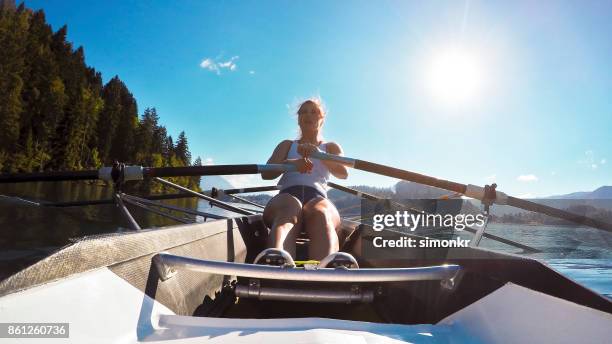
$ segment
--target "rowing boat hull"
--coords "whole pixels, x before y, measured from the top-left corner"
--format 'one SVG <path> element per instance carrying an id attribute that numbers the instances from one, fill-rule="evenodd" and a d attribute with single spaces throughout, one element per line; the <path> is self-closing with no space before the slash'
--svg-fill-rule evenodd
<path id="1" fill-rule="evenodd" d="M 356 256 L 362 267 L 377 268 L 426 266 L 454 263 L 462 267 L 462 278 L 455 288 L 442 288 L 439 281 L 393 282 L 381 286 L 384 295 L 371 305 L 338 305 L 246 300 L 236 302 L 228 289 L 235 277 L 184 271 L 165 281 L 160 280 L 151 258 L 161 252 L 200 259 L 233 262 L 250 262 L 265 245 L 267 233 L 258 215 L 196 224 L 168 227 L 163 229 L 89 237 L 79 240 L 30 267 L 0 282 L 0 322 L 70 322 L 70 338 L 73 342 L 162 341 L 181 338 L 205 338 L 228 342 L 240 342 L 248 338 L 234 335 L 236 330 L 250 333 L 249 340 L 264 340 L 272 342 L 300 333 L 314 342 L 357 335 L 370 342 L 418 341 L 422 333 L 430 333 L 440 339 L 464 338 L 468 342 L 504 342 L 501 332 L 506 321 L 512 323 L 511 331 L 517 341 L 548 342 L 552 339 L 556 342 L 585 341 L 581 335 L 587 331 L 593 340 L 612 337 L 612 305 L 610 301 L 562 276 L 538 261 L 476 248 L 414 251 L 406 256 L 374 257 L 363 251 L 376 233 L 354 222 L 344 221 L 341 233 L 344 249 Z M 558 321 L 558 326 L 540 326 L 530 313 Z M 502 309 L 514 315 L 524 313 L 523 319 L 513 322 L 499 315 Z M 482 313 L 495 312 L 499 324 L 488 324 Z M 583 320 L 573 323 L 559 314 L 581 314 Z M 563 339 L 553 332 L 560 328 L 565 328 Z M 312 320 L 296 320 L 306 316 Z"/>

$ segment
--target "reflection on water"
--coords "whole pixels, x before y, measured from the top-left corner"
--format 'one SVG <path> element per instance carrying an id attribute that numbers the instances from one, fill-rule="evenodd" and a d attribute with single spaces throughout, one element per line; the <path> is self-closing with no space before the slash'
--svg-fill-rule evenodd
<path id="1" fill-rule="evenodd" d="M 487 226 L 487 232 L 519 242 L 541 250 L 543 252 L 530 254 L 527 256 L 541 260 L 560 273 L 585 286 L 612 299 L 612 233 L 588 227 L 560 226 L 538 226 L 499 224 L 494 223 Z M 493 240 L 483 238 L 480 246 L 495 250 L 513 253 L 522 253 L 511 247 Z"/>
<path id="2" fill-rule="evenodd" d="M 612 233 L 588 227 L 533 225 L 524 225 L 491 223 L 487 227 L 486 232 L 502 237 L 533 247 L 543 252 L 530 254 L 529 257 L 540 259 L 612 259 Z M 523 253 L 517 249 L 496 241 L 484 237 L 479 246 L 504 252 L 517 253 Z"/>
<path id="3" fill-rule="evenodd" d="M 55 182 L 53 183 L 27 183 L 8 185 L 0 185 L 0 232 L 0 280 L 44 257 L 61 247 L 69 244 L 71 239 L 95 234 L 110 233 L 130 229 L 119 211 L 114 204 L 104 205 L 69 207 L 48 207 L 35 205 L 25 200 L 56 202 L 111 199 L 113 189 L 102 185 L 79 182 Z M 177 224 L 172 220 L 162 217 L 135 207 L 129 207 L 132 214 L 143 229 Z M 199 205 L 195 198 L 180 199 L 163 201 L 165 203 L 194 209 Z"/>

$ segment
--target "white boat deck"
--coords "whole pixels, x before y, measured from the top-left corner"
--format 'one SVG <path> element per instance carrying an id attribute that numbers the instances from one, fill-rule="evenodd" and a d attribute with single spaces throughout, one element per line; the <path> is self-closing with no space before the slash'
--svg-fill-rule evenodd
<path id="1" fill-rule="evenodd" d="M 471 343 L 478 343 L 474 339 L 469 337 L 454 325 L 403 325 L 385 324 L 318 318 L 264 319 L 239 319 L 205 318 L 163 315 L 159 320 L 159 326 L 166 329 L 159 330 L 143 339 L 149 343 L 150 339 L 154 342 L 180 338 L 184 339 L 180 343 L 197 343 L 207 339 L 206 343 L 264 343 L 268 344 L 303 343 L 337 343 L 341 344 L 358 343 Z"/>
<path id="2" fill-rule="evenodd" d="M 195 317 L 175 315 L 171 310 L 147 296 L 106 268 L 102 268 L 9 295 L 0 298 L 0 322 L 38 322 L 69 323 L 69 339 L 2 339 L 2 343 L 143 343 L 288 343 L 466 343 L 600 343 L 612 338 L 612 315 L 585 307 L 512 284 L 508 284 L 473 304 L 451 315 L 437 324 L 405 325 L 376 323 L 317 318 L 265 319 L 236 319 Z"/>

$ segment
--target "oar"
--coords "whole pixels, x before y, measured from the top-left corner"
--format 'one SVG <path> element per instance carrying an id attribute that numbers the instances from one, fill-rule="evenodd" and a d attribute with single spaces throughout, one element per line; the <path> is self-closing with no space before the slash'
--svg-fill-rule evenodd
<path id="1" fill-rule="evenodd" d="M 270 171 L 279 172 L 295 171 L 296 167 L 291 164 L 268 164 L 264 165 L 250 164 L 242 165 L 218 165 L 175 167 L 157 167 L 125 166 L 122 171 L 123 177 L 122 181 L 139 180 L 149 177 L 205 176 L 208 175 L 226 175 L 249 174 L 257 174 Z M 47 181 L 101 180 L 113 181 L 113 176 L 117 170 L 112 167 L 103 167 L 98 170 L 76 171 L 59 171 L 28 173 L 0 174 L 0 183 L 13 183 L 24 182 Z"/>
<path id="2" fill-rule="evenodd" d="M 328 182 L 327 185 L 338 190 L 349 193 L 362 198 L 379 201 L 386 200 L 385 198 L 378 197 L 364 192 L 337 184 L 332 182 Z M 542 252 L 541 251 L 532 247 L 501 237 L 491 234 L 484 232 L 483 236 L 490 239 L 512 246 L 523 249 L 523 250 L 534 253 Z M 478 231 L 466 226 L 465 230 L 473 234 L 474 234 Z M 405 206 L 397 202 L 392 202 L 403 207 Z M 415 209 L 410 209 L 415 211 Z"/>
<path id="3" fill-rule="evenodd" d="M 544 205 L 522 199 L 509 196 L 502 192 L 496 191 L 492 199 L 485 198 L 485 188 L 470 184 L 468 185 L 436 178 L 401 169 L 357 159 L 324 153 L 319 151 L 311 154 L 311 158 L 334 161 L 353 168 L 373 173 L 431 186 L 463 194 L 468 197 L 478 199 L 485 202 L 490 201 L 502 205 L 508 205 L 530 211 L 536 212 L 563 219 L 576 223 L 607 231 L 612 233 L 612 224 Z"/>
<path id="4" fill-rule="evenodd" d="M 277 184 L 272 186 L 252 187 L 243 188 L 229 189 L 218 189 L 219 192 L 222 192 L 227 195 L 233 194 L 244 193 L 262 192 L 267 191 L 273 191 L 280 190 L 280 188 Z"/>

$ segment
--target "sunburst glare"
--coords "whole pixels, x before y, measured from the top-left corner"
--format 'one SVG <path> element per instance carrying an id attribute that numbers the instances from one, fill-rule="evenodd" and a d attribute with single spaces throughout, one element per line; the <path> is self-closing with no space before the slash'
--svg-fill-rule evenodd
<path id="1" fill-rule="evenodd" d="M 446 105 L 456 105 L 465 104 L 476 101 L 481 94 L 484 78 L 484 70 L 483 63 L 480 57 L 465 50 L 455 48 L 440 52 L 431 58 L 427 72 L 427 87 L 430 93 L 437 102 L 441 102 Z"/>

